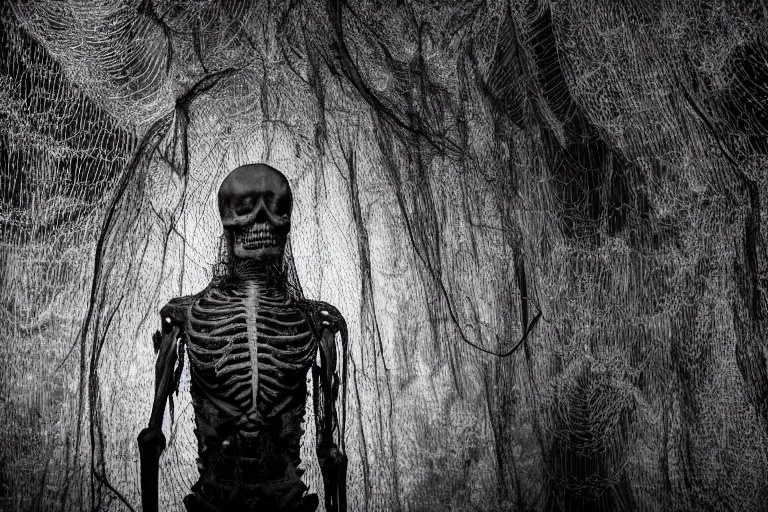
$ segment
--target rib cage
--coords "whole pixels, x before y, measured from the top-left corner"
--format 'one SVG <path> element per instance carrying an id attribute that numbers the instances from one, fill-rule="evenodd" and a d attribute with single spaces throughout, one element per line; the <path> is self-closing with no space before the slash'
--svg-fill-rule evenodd
<path id="1" fill-rule="evenodd" d="M 246 436 L 257 434 L 261 423 L 278 415 L 296 400 L 305 400 L 303 386 L 308 369 L 315 356 L 317 344 L 307 319 L 286 294 L 263 281 L 255 280 L 240 283 L 237 288 L 210 289 L 189 306 L 186 329 L 188 339 L 187 346 L 193 383 L 225 416 L 235 419 L 241 433 Z"/>

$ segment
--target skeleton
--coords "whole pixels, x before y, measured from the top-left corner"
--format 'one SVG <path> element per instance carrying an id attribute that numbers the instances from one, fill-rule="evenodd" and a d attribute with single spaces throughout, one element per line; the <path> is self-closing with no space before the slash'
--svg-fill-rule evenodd
<path id="1" fill-rule="evenodd" d="M 326 303 L 306 300 L 291 286 L 282 267 L 290 225 L 292 197 L 287 179 L 278 171 L 264 164 L 237 167 L 224 181 L 219 190 L 218 203 L 231 260 L 227 277 L 213 281 L 197 295 L 173 299 L 161 311 L 162 330 L 155 334 L 156 367 L 155 394 L 149 425 L 140 434 L 142 501 L 145 512 L 158 510 L 158 460 L 165 446 L 162 424 L 165 406 L 177 389 L 186 351 L 189 361 L 200 478 L 183 501 L 188 511 L 315 511 L 319 499 L 302 483 L 299 452 L 307 393 L 306 376 L 311 367 L 318 458 L 324 483 L 326 511 L 346 511 L 346 457 L 344 453 L 344 390 L 342 386 L 342 420 L 335 411 L 340 383 L 337 368 L 336 334 L 342 344 L 342 384 L 346 381 L 346 322 L 334 307 Z"/>

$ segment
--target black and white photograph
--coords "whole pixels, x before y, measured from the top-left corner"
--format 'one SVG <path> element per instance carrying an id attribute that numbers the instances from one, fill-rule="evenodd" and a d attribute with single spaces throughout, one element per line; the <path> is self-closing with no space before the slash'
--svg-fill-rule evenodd
<path id="1" fill-rule="evenodd" d="M 738 0 L 0 0 L 0 512 L 679 512 L 768 510 L 768 3 Z"/>

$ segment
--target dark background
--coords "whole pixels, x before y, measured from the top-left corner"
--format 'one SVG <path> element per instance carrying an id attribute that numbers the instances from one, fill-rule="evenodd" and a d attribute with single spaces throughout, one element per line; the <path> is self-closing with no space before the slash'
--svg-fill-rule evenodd
<path id="1" fill-rule="evenodd" d="M 0 510 L 137 510 L 140 506 L 136 436 L 149 418 L 153 380 L 152 333 L 160 326 L 156 311 L 172 297 L 198 292 L 213 276 L 221 231 L 214 196 L 223 177 L 237 165 L 263 161 L 285 172 L 294 189 L 293 251 L 304 294 L 337 305 L 351 326 L 351 345 L 347 413 L 350 510 L 423 511 L 761 510 L 768 501 L 768 398 L 765 217 L 768 107 L 768 9 L 759 3 L 642 0 L 354 1 L 34 0 L 2 3 L 0 27 L 0 287 Z M 186 375 L 172 416 L 166 415 L 167 450 L 161 462 L 161 509 L 175 510 L 197 475 Z M 308 485 L 321 493 L 309 415 L 304 453 Z"/>

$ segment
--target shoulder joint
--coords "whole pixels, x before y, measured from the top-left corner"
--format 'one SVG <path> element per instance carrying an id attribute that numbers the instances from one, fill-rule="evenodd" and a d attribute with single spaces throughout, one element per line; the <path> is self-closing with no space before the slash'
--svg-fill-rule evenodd
<path id="1" fill-rule="evenodd" d="M 185 296 L 171 299 L 167 304 L 160 309 L 160 313 L 162 325 L 163 333 L 170 332 L 174 326 L 182 329 L 186 321 L 187 311 L 188 308 L 194 300 L 194 296 Z"/>

